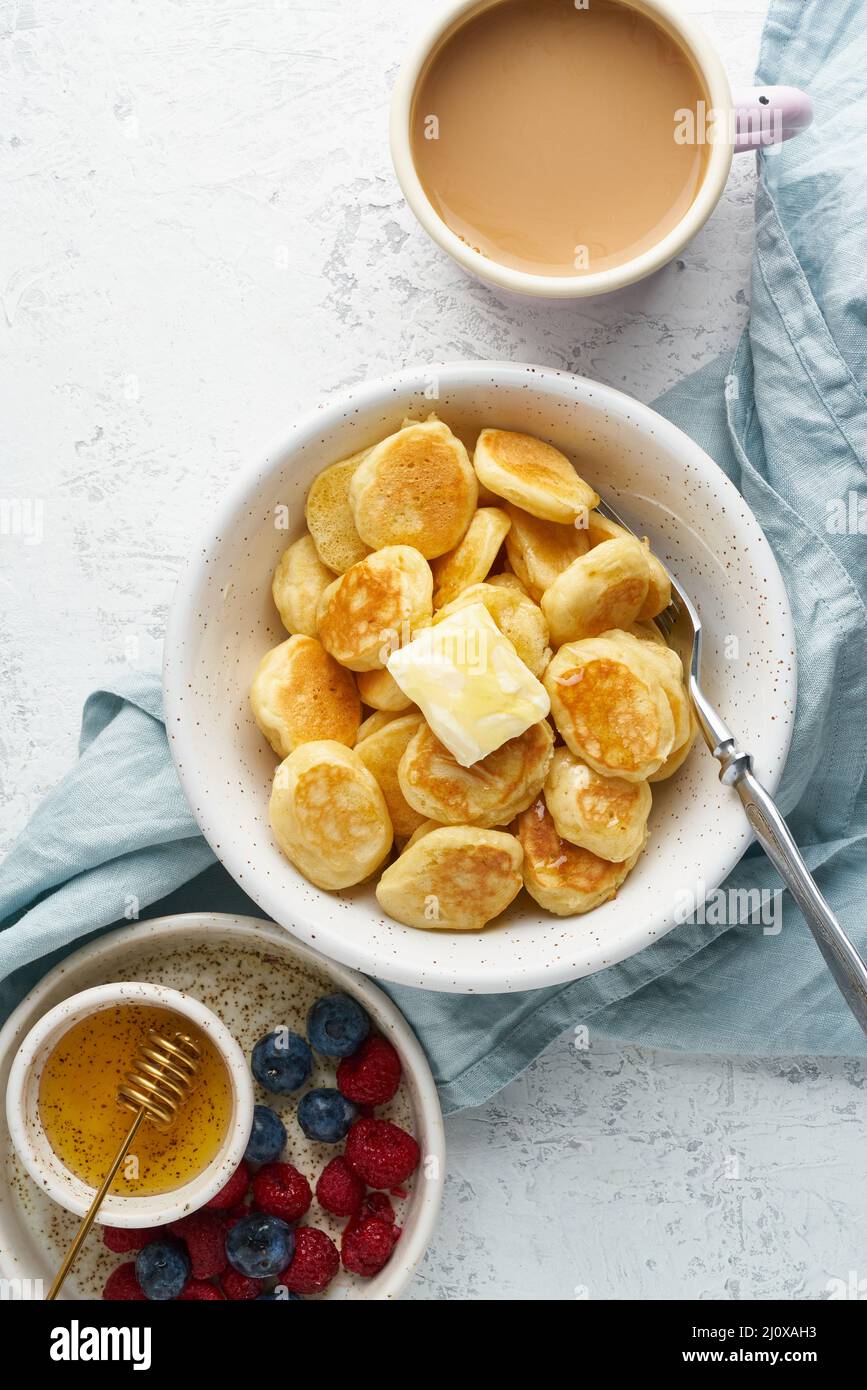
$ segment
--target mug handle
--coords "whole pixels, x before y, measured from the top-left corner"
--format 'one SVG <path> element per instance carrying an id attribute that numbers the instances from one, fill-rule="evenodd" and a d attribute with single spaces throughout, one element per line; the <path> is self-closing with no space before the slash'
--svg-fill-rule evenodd
<path id="1" fill-rule="evenodd" d="M 807 93 L 795 87 L 779 85 L 735 90 L 733 94 L 734 122 L 734 152 L 738 153 L 780 143 L 801 133 L 811 124 L 813 117 L 812 101 Z"/>

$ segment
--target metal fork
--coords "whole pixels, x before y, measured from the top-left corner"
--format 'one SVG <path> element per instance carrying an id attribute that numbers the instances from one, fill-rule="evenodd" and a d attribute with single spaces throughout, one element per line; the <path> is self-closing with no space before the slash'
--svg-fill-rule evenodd
<path id="1" fill-rule="evenodd" d="M 703 737 L 721 766 L 720 780 L 737 791 L 754 834 L 795 899 L 840 990 L 861 1028 L 867 1033 L 867 967 L 818 888 L 783 817 L 772 798 L 753 773 L 751 755 L 740 748 L 736 739 L 701 688 L 702 625 L 698 612 L 689 597 L 666 568 L 671 585 L 672 601 L 654 621 L 683 657 L 688 676 L 688 689 Z M 624 519 L 603 499 L 597 509 L 632 535 L 636 534 Z"/>

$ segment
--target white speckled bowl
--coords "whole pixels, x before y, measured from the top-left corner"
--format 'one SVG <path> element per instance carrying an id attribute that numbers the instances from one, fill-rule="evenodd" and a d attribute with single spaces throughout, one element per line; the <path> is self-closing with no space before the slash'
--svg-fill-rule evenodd
<path id="1" fill-rule="evenodd" d="M 247 689 L 263 653 L 285 637 L 270 595 L 271 573 L 284 547 L 303 531 L 305 492 L 320 469 L 398 428 L 405 415 L 426 415 L 433 409 L 471 444 L 483 425 L 540 434 L 573 457 L 580 471 L 641 530 L 695 599 L 705 622 L 704 682 L 709 696 L 756 760 L 757 770 L 772 791 L 778 783 L 790 741 L 796 690 L 794 635 L 785 589 L 769 545 L 744 500 L 710 458 L 687 436 L 647 407 L 612 389 L 581 377 L 529 365 L 471 362 L 416 367 L 341 395 L 295 426 L 277 451 L 246 469 L 214 518 L 179 584 L 166 635 L 164 678 L 167 731 L 179 775 L 198 822 L 218 857 L 242 886 L 277 922 L 337 960 L 400 983 L 452 992 L 505 992 L 545 986 L 590 974 L 639 952 L 673 927 L 680 891 L 708 892 L 721 883 L 752 839 L 739 799 L 717 781 L 715 762 L 700 746 L 673 780 L 655 786 L 649 847 L 615 899 L 584 917 L 547 916 L 523 893 L 504 916 L 482 933 L 423 932 L 399 925 L 382 915 L 370 884 L 335 895 L 313 888 L 282 855 L 270 835 L 268 803 L 276 759 L 250 714 Z"/>
<path id="2" fill-rule="evenodd" d="M 203 912 L 163 918 L 117 929 L 86 945 L 56 965 L 23 1000 L 0 1031 L 0 1091 L 6 1087 L 17 1051 L 38 1020 L 80 991 L 132 978 L 184 991 L 192 990 L 229 1031 L 246 1059 L 258 1039 L 281 1023 L 303 1034 L 308 1009 L 318 996 L 338 989 L 354 995 L 367 1010 L 377 1031 L 392 1042 L 402 1060 L 403 1076 L 397 1095 L 376 1113 L 413 1132 L 423 1155 L 422 1165 L 405 1186 L 405 1196 L 392 1198 L 402 1234 L 387 1265 L 372 1279 L 362 1279 L 341 1270 L 322 1298 L 338 1300 L 390 1300 L 398 1298 L 410 1281 L 430 1240 L 440 1208 L 445 1177 L 444 1130 L 436 1087 L 424 1052 L 399 1010 L 376 985 L 296 941 L 272 922 Z M 40 1180 L 32 1181 L 6 1131 L 0 1126 L 0 1280 L 9 1280 L 10 1297 L 41 1297 L 71 1241 L 80 1221 L 51 1200 Z M 295 1113 L 299 1096 L 273 1096 L 254 1084 L 255 1100 L 277 1109 L 287 1129 L 286 1159 L 306 1174 L 312 1185 L 336 1148 L 311 1141 L 302 1134 Z M 61 1296 L 65 1299 L 98 1299 L 110 1271 L 134 1256 L 112 1254 L 95 1232 L 86 1242 Z M 315 1200 L 302 1222 L 323 1229 L 339 1244 L 345 1221 L 327 1214 Z M 316 1054 L 310 1087 L 334 1085 L 335 1063 Z"/>

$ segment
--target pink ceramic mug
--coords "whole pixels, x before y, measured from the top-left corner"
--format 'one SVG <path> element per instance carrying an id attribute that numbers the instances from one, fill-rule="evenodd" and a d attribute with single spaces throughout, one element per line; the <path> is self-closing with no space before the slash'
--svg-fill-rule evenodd
<path id="1" fill-rule="evenodd" d="M 674 37 L 691 58 L 701 78 L 708 99 L 706 111 L 697 114 L 705 126 L 698 136 L 709 144 L 709 155 L 702 184 L 683 218 L 651 248 L 616 266 L 584 275 L 561 276 L 533 274 L 498 263 L 470 247 L 445 224 L 429 200 L 415 168 L 411 145 L 411 116 L 415 89 L 431 56 L 448 37 L 470 17 L 502 0 L 450 0 L 414 45 L 401 70 L 393 96 L 390 127 L 391 152 L 396 173 L 409 206 L 432 239 L 470 273 L 498 289 L 541 298 L 579 299 L 613 291 L 650 275 L 678 255 L 709 217 L 724 190 L 734 153 L 775 146 L 805 129 L 813 119 L 810 96 L 795 88 L 782 86 L 731 91 L 724 68 L 709 38 L 672 0 L 619 0 L 649 17 Z"/>

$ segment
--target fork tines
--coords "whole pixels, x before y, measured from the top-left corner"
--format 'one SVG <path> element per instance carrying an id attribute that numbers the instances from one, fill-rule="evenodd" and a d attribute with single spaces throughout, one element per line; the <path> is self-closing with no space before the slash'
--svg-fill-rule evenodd
<path id="1" fill-rule="evenodd" d="M 673 592 L 669 606 L 663 612 L 656 616 L 655 621 L 665 637 L 669 637 L 681 614 L 681 608 Z"/>
<path id="2" fill-rule="evenodd" d="M 665 637 L 669 637 L 674 627 L 678 614 L 675 610 L 675 606 L 673 603 L 668 607 L 655 617 L 654 621 Z"/>

